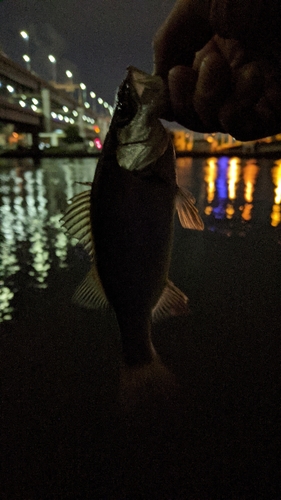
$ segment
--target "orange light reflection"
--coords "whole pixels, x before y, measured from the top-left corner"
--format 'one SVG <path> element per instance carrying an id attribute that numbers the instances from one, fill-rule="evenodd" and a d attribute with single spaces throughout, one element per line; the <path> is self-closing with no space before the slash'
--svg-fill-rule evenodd
<path id="1" fill-rule="evenodd" d="M 255 185 L 258 174 L 260 169 L 257 164 L 255 159 L 249 159 L 244 167 L 243 172 L 243 178 L 245 187 L 244 190 L 244 197 L 246 202 L 242 208 L 242 217 L 245 221 L 249 221 L 251 218 L 252 214 L 251 214 L 253 206 L 252 204 Z"/>
<path id="2" fill-rule="evenodd" d="M 217 176 L 217 158 L 211 157 L 206 160 L 206 164 L 204 170 L 204 181 L 205 181 L 207 185 L 206 190 L 207 188 L 207 201 L 210 205 L 211 204 L 214 198 L 216 189 L 215 183 Z M 209 209 L 212 207 L 207 207 L 205 211 L 208 215 L 213 211 Z"/>
<path id="3" fill-rule="evenodd" d="M 230 200 L 234 200 L 236 198 L 236 194 L 237 184 L 239 180 L 240 176 L 241 168 L 240 163 L 240 159 L 236 157 L 232 157 L 234 158 L 230 158 L 229 162 L 228 175 L 227 174 L 228 180 L 228 195 Z"/>
<path id="4" fill-rule="evenodd" d="M 274 204 L 272 208 L 271 219 L 271 224 L 274 228 L 280 224 L 281 220 L 280 206 L 281 200 L 281 159 L 280 159 L 275 162 L 273 169 L 272 167 L 272 176 L 273 182 L 275 186 L 274 193 Z"/>

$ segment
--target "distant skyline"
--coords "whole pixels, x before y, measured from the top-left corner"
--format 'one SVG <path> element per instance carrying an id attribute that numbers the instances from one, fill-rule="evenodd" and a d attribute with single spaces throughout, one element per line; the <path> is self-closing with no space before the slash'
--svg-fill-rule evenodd
<path id="1" fill-rule="evenodd" d="M 13 60 L 25 66 L 22 56 L 28 52 L 31 59 L 31 69 L 44 79 L 52 80 L 53 70 L 47 55 L 52 54 L 57 58 L 57 81 L 66 82 L 65 70 L 71 70 L 75 83 L 84 82 L 88 92 L 93 91 L 112 105 L 116 89 L 123 79 L 127 65 L 132 65 L 151 73 L 153 66 L 152 39 L 157 29 L 166 17 L 174 4 L 174 0 L 61 0 L 1 0 L 0 5 L 0 48 Z M 20 30 L 26 30 L 30 36 L 28 44 L 20 35 Z"/>

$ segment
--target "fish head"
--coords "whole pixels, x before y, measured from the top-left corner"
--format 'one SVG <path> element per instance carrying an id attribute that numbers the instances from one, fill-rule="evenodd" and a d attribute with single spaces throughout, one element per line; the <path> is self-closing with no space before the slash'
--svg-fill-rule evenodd
<path id="1" fill-rule="evenodd" d="M 161 77 L 156 75 L 150 75 L 134 67 L 130 66 L 127 71 L 127 75 L 119 88 L 117 95 L 115 109 L 111 124 L 111 133 L 116 139 L 117 143 L 116 154 L 119 165 L 128 170 L 142 170 L 149 165 L 153 163 L 163 154 L 167 147 L 168 141 L 166 131 L 159 120 L 166 102 L 166 90 L 165 85 Z"/>
<path id="2" fill-rule="evenodd" d="M 162 109 L 166 102 L 166 89 L 163 81 L 160 76 L 150 75 L 130 65 L 127 70 L 127 74 L 124 80 L 120 86 L 117 93 L 113 118 L 114 126 L 121 128 L 128 125 L 133 119 L 141 108 L 147 110 L 147 115 L 160 116 Z"/>

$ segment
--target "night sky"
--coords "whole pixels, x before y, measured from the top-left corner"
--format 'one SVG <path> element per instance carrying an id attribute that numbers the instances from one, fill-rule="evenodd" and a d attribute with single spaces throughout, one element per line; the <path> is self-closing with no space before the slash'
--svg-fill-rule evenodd
<path id="1" fill-rule="evenodd" d="M 47 54 L 53 54 L 57 60 L 57 82 L 66 82 L 65 70 L 72 70 L 75 83 L 85 82 L 88 91 L 93 90 L 99 96 L 113 105 L 115 92 L 124 75 L 127 65 L 133 65 L 147 72 L 152 72 L 152 40 L 157 27 L 162 23 L 174 4 L 174 0 L 0 0 L 0 47 L 8 57 L 24 66 L 22 55 L 27 52 L 27 44 L 19 34 L 20 30 L 26 30 L 30 36 L 29 52 L 32 70 L 45 79 L 52 80 L 52 67 Z"/>

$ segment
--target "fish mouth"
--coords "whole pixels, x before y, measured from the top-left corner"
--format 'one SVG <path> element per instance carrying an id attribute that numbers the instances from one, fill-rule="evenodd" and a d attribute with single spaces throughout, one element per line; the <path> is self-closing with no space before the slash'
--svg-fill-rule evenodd
<path id="1" fill-rule="evenodd" d="M 123 128 L 131 122 L 137 113 L 138 109 L 142 106 L 148 105 L 152 105 L 153 112 L 158 111 L 160 116 L 165 100 L 165 87 L 162 79 L 160 76 L 150 75 L 130 65 L 127 69 L 127 74 L 124 80 L 120 86 L 117 93 L 115 109 L 113 120 L 119 128 Z"/>
<path id="2" fill-rule="evenodd" d="M 129 124 L 135 116 L 138 110 L 138 102 L 132 91 L 132 86 L 127 76 L 120 86 L 117 93 L 114 115 L 112 120 L 114 124 L 116 124 L 118 128 L 122 128 Z"/>
<path id="3" fill-rule="evenodd" d="M 162 116 L 168 106 L 169 99 L 169 95 L 167 86 L 159 75 L 151 75 L 144 72 L 132 66 L 127 68 L 128 73 L 128 77 L 130 77 L 131 84 L 137 97 L 138 101 L 143 105 L 150 105 L 153 110 L 153 112 L 159 119 L 161 115 Z"/>

